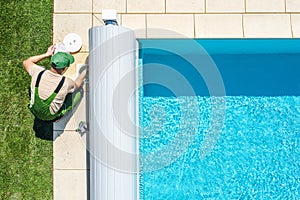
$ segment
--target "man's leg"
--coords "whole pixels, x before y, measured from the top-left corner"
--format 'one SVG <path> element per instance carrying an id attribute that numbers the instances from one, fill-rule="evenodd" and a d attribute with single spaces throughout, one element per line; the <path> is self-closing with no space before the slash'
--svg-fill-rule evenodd
<path id="1" fill-rule="evenodd" d="M 68 112 L 73 109 L 74 109 L 75 106 L 79 103 L 83 96 L 83 90 L 84 89 L 80 88 L 78 90 L 73 93 L 69 93 L 66 97 L 62 107 L 60 111 L 61 115 L 61 117 L 65 115 Z"/>
<path id="2" fill-rule="evenodd" d="M 35 117 L 34 120 L 33 131 L 34 129 L 35 135 L 35 136 L 41 139 L 46 140 L 53 140 L 53 122 L 48 121 L 44 121 L 39 119 Z"/>

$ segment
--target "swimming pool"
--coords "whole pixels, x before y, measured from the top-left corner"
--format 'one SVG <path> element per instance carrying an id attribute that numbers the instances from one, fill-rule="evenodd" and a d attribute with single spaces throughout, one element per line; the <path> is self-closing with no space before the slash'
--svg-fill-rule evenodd
<path id="1" fill-rule="evenodd" d="M 141 172 L 140 177 L 140 199 L 246 199 L 299 199 L 300 195 L 300 64 L 300 40 L 291 40 L 285 39 L 269 40 L 249 39 L 215 40 L 140 40 L 142 47 L 140 54 L 143 60 L 143 77 L 144 85 L 140 105 L 140 125 L 143 129 L 139 143 Z M 199 64 L 198 69 L 193 63 Z"/>

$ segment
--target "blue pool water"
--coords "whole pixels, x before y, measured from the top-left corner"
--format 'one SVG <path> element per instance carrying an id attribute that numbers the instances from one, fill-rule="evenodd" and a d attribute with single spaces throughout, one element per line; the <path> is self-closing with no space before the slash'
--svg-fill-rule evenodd
<path id="1" fill-rule="evenodd" d="M 226 119 L 223 130 L 211 154 L 202 159 L 199 156 L 201 146 L 204 136 L 209 132 L 210 118 L 210 97 L 193 97 L 199 102 L 200 121 L 197 127 L 197 134 L 188 149 L 173 163 L 158 170 L 149 171 L 141 174 L 141 199 L 176 199 L 180 200 L 191 199 L 299 199 L 300 193 L 300 97 L 226 97 Z M 153 122 L 162 127 L 160 131 L 152 132 L 146 137 L 140 140 L 140 152 L 147 154 L 165 148 L 174 137 L 182 123 L 179 103 L 180 99 L 169 97 L 143 97 L 143 126 L 148 126 L 151 120 L 150 116 L 161 116 L 160 120 Z M 170 155 L 166 155 L 160 158 L 162 163 Z M 151 109 L 159 104 L 164 109 Z M 193 117 L 186 123 L 193 123 Z M 166 119 L 161 126 L 162 117 Z M 142 165 L 147 165 L 142 159 Z M 177 151 L 181 151 L 179 146 Z M 192 111 L 188 112 L 193 115 Z"/>
<path id="2" fill-rule="evenodd" d="M 176 94 L 165 85 L 153 84 L 144 85 L 144 92 L 140 106 L 140 125 L 143 129 L 140 140 L 140 164 L 141 168 L 140 181 L 140 197 L 144 200 L 158 200 L 162 199 L 171 200 L 210 199 L 300 199 L 300 70 L 299 52 L 291 50 L 296 41 L 283 42 L 282 48 L 275 52 L 274 47 L 267 49 L 256 48 L 259 53 L 255 54 L 255 45 L 263 45 L 259 41 L 255 44 L 250 43 L 246 53 L 245 41 L 240 41 L 231 47 L 230 52 L 226 54 L 220 44 L 215 41 L 197 41 L 203 42 L 206 49 L 211 52 L 211 56 L 219 70 L 224 82 L 225 96 L 210 96 L 205 81 L 201 78 L 201 74 L 197 77 L 191 75 L 194 71 L 182 60 L 175 55 L 165 54 L 158 55 L 153 49 L 143 52 L 144 66 L 150 63 L 161 63 L 172 67 L 185 76 L 190 81 L 195 92 L 192 96 L 184 90 L 177 90 Z M 151 71 L 151 64 L 148 69 L 144 68 L 144 80 L 150 80 L 159 75 L 159 71 Z M 203 157 L 203 147 L 208 144 L 212 147 L 211 151 L 206 152 Z M 219 132 L 211 127 L 216 121 L 220 129 Z M 221 102 L 215 106 L 212 102 Z M 178 81 L 176 85 L 183 86 Z M 164 76 L 163 79 L 173 78 Z M 214 109 L 218 112 L 213 115 Z M 220 105 L 220 109 L 214 107 Z"/>
<path id="3" fill-rule="evenodd" d="M 235 39 L 227 40 L 216 39 L 212 40 L 146 40 L 142 40 L 142 49 L 140 54 L 142 55 L 144 64 L 143 74 L 144 86 L 144 96 L 174 96 L 174 91 L 170 91 L 170 87 L 177 91 L 175 96 L 185 96 L 196 95 L 205 96 L 210 95 L 204 76 L 206 72 L 214 75 L 210 69 L 217 68 L 221 76 L 228 96 L 242 95 L 249 96 L 289 96 L 300 95 L 300 39 L 295 39 L 291 40 L 285 39 L 270 40 L 254 39 Z M 192 92 L 187 88 L 187 84 L 183 81 L 190 83 L 193 88 Z M 183 79 L 179 79 L 176 73 L 182 75 Z M 216 95 L 224 95 L 217 90 Z M 167 87 L 159 83 L 167 83 Z M 170 68 L 173 70 L 165 71 Z"/>

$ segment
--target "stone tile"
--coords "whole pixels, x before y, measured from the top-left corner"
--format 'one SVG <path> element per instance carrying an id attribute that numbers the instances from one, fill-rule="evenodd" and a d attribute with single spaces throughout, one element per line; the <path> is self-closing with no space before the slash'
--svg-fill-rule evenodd
<path id="1" fill-rule="evenodd" d="M 146 18 L 145 14 L 122 14 L 122 26 L 126 27 L 130 29 L 134 30 L 137 38 L 146 38 Z"/>
<path id="2" fill-rule="evenodd" d="M 147 16 L 147 37 L 150 38 L 194 38 L 194 25 L 193 14 L 150 14 L 148 15 Z"/>
<path id="3" fill-rule="evenodd" d="M 101 14 L 93 14 L 93 27 L 96 26 L 101 26 L 105 25 L 103 21 L 102 20 Z M 118 18 L 117 22 L 118 20 L 118 24 L 120 20 L 118 16 Z"/>
<path id="4" fill-rule="evenodd" d="M 80 102 L 75 108 L 75 109 L 67 113 L 59 122 L 55 122 L 54 125 L 53 130 L 58 131 L 67 131 L 65 130 L 71 131 L 75 131 L 78 127 L 79 123 L 82 121 L 86 121 L 87 112 L 86 108 L 86 104 L 87 94 L 88 93 L 84 92 L 84 95 Z M 84 85 L 83 88 L 85 87 Z"/>
<path id="5" fill-rule="evenodd" d="M 293 33 L 293 37 L 298 38 L 300 38 L 300 14 L 293 14 L 291 15 L 292 27 Z"/>
<path id="6" fill-rule="evenodd" d="M 246 1 L 242 0 L 206 0 L 206 12 L 209 13 L 241 13 L 245 12 L 245 7 L 244 2 Z"/>
<path id="7" fill-rule="evenodd" d="M 73 55 L 75 59 L 75 63 L 78 64 L 87 64 L 88 62 L 88 55 L 90 54 L 86 53 L 78 53 Z"/>
<path id="8" fill-rule="evenodd" d="M 288 38 L 292 37 L 290 22 L 290 15 L 286 14 L 248 14 L 244 15 L 244 29 L 245 37 L 250 38 Z"/>
<path id="9" fill-rule="evenodd" d="M 54 156 L 53 166 L 55 170 L 60 169 L 87 169 L 86 160 L 86 145 L 85 136 L 83 137 L 78 133 L 74 131 L 64 131 L 60 136 L 55 139 L 53 146 L 53 158 Z"/>
<path id="10" fill-rule="evenodd" d="M 205 4 L 204 0 L 184 0 L 186 1 L 180 0 L 166 0 L 166 12 L 169 13 L 204 13 L 204 10 Z"/>
<path id="11" fill-rule="evenodd" d="M 286 11 L 289 12 L 300 12 L 300 1 L 298 0 L 286 0 Z"/>
<path id="12" fill-rule="evenodd" d="M 77 54 L 72 54 L 74 57 L 75 58 L 75 62 L 72 64 L 70 66 L 67 71 L 66 71 L 64 75 L 67 77 L 68 77 L 74 80 L 77 78 L 77 65 L 80 64 L 84 64 L 88 62 L 88 53 L 75 53 Z"/>
<path id="13" fill-rule="evenodd" d="M 243 37 L 242 20 L 242 15 L 240 14 L 200 14 L 195 16 L 195 26 L 196 38 L 241 38 Z"/>
<path id="14" fill-rule="evenodd" d="M 53 185 L 54 200 L 65 200 L 69 199 L 76 200 L 86 200 L 87 198 L 87 171 L 85 170 L 54 170 L 53 175 L 54 176 Z"/>
<path id="15" fill-rule="evenodd" d="M 246 12 L 285 12 L 285 0 L 246 0 Z"/>
<path id="16" fill-rule="evenodd" d="M 127 0 L 127 13 L 164 13 L 165 11 L 165 0 Z"/>
<path id="17" fill-rule="evenodd" d="M 83 42 L 83 46 L 82 47 L 81 52 L 88 51 L 88 30 L 92 25 L 92 15 L 90 14 L 54 14 L 53 25 L 53 37 L 54 43 L 58 43 L 63 41 L 63 38 L 69 33 L 73 33 L 71 32 L 78 34 L 81 38 Z"/>
<path id="18" fill-rule="evenodd" d="M 99 13 L 102 12 L 103 9 L 112 9 L 117 10 L 118 13 L 125 13 L 126 11 L 126 0 L 93 0 L 93 12 Z"/>
<path id="19" fill-rule="evenodd" d="M 54 13 L 58 13 L 69 12 L 75 13 L 79 12 L 92 13 L 92 0 L 83 0 L 85 1 L 79 0 L 54 0 Z"/>

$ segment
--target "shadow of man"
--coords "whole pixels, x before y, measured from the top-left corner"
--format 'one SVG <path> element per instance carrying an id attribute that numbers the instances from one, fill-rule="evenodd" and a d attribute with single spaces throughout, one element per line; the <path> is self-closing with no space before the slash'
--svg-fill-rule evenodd
<path id="1" fill-rule="evenodd" d="M 62 134 L 67 124 L 80 104 L 81 101 L 83 97 L 84 92 L 82 86 L 80 89 L 66 97 L 67 107 L 69 107 L 64 114 L 64 115 L 52 121 L 45 121 L 41 120 L 36 117 L 35 116 L 33 127 L 34 132 L 36 137 L 41 139 L 44 140 L 54 141 L 58 136 Z M 65 106 L 64 104 L 63 107 Z"/>

